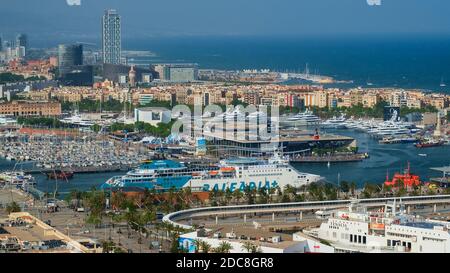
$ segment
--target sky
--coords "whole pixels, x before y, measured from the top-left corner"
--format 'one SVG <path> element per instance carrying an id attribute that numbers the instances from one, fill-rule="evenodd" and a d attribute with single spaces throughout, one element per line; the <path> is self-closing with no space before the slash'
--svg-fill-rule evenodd
<path id="1" fill-rule="evenodd" d="M 122 17 L 124 39 L 195 36 L 268 36 L 279 35 L 296 37 L 303 36 L 423 34 L 450 35 L 450 0 L 381 0 L 381 6 L 369 6 L 366 0 L 156 0 L 81 0 L 81 6 L 69 6 L 66 1 L 76 2 L 78 0 L 0 0 L 0 34 L 5 38 L 11 37 L 20 32 L 26 33 L 36 41 L 50 40 L 61 41 L 65 40 L 88 41 L 98 40 L 101 34 L 100 21 L 104 10 L 110 8 L 117 9 Z"/>

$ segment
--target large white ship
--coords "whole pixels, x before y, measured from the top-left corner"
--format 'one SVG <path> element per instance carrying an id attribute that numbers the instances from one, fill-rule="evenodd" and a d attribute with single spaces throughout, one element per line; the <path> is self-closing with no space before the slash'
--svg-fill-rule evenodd
<path id="1" fill-rule="evenodd" d="M 284 126 L 295 125 L 314 125 L 318 124 L 322 121 L 321 120 L 318 116 L 314 115 L 312 111 L 310 111 L 306 110 L 305 112 L 296 114 L 297 115 L 290 116 L 286 116 L 282 117 L 280 124 Z"/>
<path id="2" fill-rule="evenodd" d="M 359 207 L 356 202 L 349 207 L 348 211 L 339 211 L 332 213 L 326 222 L 321 224 L 320 228 L 307 231 L 304 232 L 316 238 L 329 242 L 335 248 L 336 252 L 385 252 L 408 253 L 450 253 L 450 234 L 448 229 L 450 225 L 448 222 L 435 221 L 411 215 L 406 214 L 402 205 L 398 211 L 395 203 L 385 205 L 384 209 L 377 211 L 369 211 L 364 207 Z"/>
<path id="3" fill-rule="evenodd" d="M 317 175 L 299 172 L 295 169 L 286 161 L 278 157 L 266 161 L 259 161 L 254 159 L 240 158 L 221 161 L 217 166 L 213 166 L 206 168 L 194 168 L 185 166 L 185 164 L 170 160 L 164 160 L 146 161 L 138 168 L 129 172 L 125 175 L 112 178 L 102 185 L 102 189 L 121 188 L 136 188 L 153 189 L 164 192 L 173 188 L 176 190 L 186 187 L 190 187 L 193 191 L 216 191 L 220 190 L 243 191 L 248 188 L 253 189 L 270 189 L 279 188 L 283 190 L 285 186 L 290 185 L 297 188 L 308 184 L 322 180 L 323 178 Z"/>

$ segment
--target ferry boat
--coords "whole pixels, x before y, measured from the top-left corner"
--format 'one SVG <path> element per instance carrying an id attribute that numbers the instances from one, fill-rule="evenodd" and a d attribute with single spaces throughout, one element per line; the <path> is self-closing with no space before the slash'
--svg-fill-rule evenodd
<path id="1" fill-rule="evenodd" d="M 412 215 L 407 215 L 404 206 L 400 205 L 400 209 L 397 209 L 396 201 L 387 204 L 377 211 L 368 211 L 366 207 L 360 205 L 357 201 L 353 201 L 347 210 L 333 211 L 326 221 L 319 228 L 304 230 L 304 233 L 316 238 L 327 242 L 334 248 L 335 252 L 356 253 L 368 253 L 372 252 L 385 253 L 450 253 L 450 237 L 449 228 L 450 224 L 446 222 L 427 219 Z"/>
<path id="2" fill-rule="evenodd" d="M 277 156 L 269 160 L 263 161 L 246 158 L 239 158 L 220 161 L 219 165 L 201 168 L 189 167 L 182 163 L 171 160 L 151 160 L 143 162 L 140 167 L 127 173 L 126 175 L 113 177 L 101 186 L 102 189 L 127 188 L 153 189 L 164 192 L 174 188 L 178 190 L 182 188 L 189 187 L 194 191 L 206 192 L 230 189 L 232 191 L 244 191 L 248 186 L 251 189 L 265 189 L 280 188 L 282 191 L 287 184 L 297 188 L 311 183 L 323 180 L 320 176 L 311 174 L 298 172 L 287 161 Z"/>

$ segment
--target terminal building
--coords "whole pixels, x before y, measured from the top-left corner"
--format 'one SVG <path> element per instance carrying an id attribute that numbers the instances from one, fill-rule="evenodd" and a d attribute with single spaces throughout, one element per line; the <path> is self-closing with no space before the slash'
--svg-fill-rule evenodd
<path id="1" fill-rule="evenodd" d="M 233 124 L 229 127 L 223 126 L 220 124 L 214 124 L 214 128 L 204 128 L 203 133 L 206 138 L 209 142 L 209 152 L 222 156 L 242 156 L 246 157 L 261 156 L 271 156 L 276 151 L 281 150 L 285 156 L 307 155 L 312 153 L 314 149 L 332 149 L 345 147 L 356 146 L 356 140 L 351 137 L 327 134 L 320 135 L 318 132 L 283 129 L 276 128 L 269 124 L 265 125 L 260 124 L 256 125 L 251 125 L 247 123 L 237 123 Z"/>
<path id="2" fill-rule="evenodd" d="M 231 246 L 230 253 L 249 253 L 253 252 L 268 253 L 333 253 L 335 249 L 301 233 L 297 233 L 293 235 L 279 233 L 267 231 L 260 228 L 246 227 L 241 227 L 237 226 L 232 228 L 223 227 L 220 231 L 214 232 L 202 229 L 189 233 L 181 235 L 179 239 L 179 248 L 191 253 L 202 252 L 202 249 L 197 249 L 196 241 L 205 242 L 213 248 L 218 248 L 224 241 Z M 249 242 L 254 246 L 254 250 L 249 248 L 247 243 Z"/>
<path id="3" fill-rule="evenodd" d="M 148 123 L 154 126 L 158 125 L 158 123 L 169 123 L 171 120 L 171 112 L 169 109 L 162 107 L 149 107 L 145 108 L 141 108 L 135 109 L 135 122 L 141 122 Z"/>

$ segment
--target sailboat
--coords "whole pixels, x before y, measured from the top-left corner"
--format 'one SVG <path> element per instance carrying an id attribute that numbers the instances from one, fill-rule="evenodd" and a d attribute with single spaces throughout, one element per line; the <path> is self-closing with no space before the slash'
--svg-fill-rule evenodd
<path id="1" fill-rule="evenodd" d="M 440 87 L 446 87 L 446 85 L 442 77 L 441 80 Z"/>
<path id="2" fill-rule="evenodd" d="M 367 82 L 367 86 L 373 86 L 374 85 L 370 80 L 370 78 L 368 78 Z"/>

